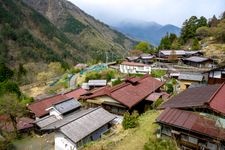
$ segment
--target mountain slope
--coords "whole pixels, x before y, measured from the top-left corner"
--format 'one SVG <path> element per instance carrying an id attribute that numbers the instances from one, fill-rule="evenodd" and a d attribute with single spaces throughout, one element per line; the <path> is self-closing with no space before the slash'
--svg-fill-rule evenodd
<path id="1" fill-rule="evenodd" d="M 140 40 L 147 41 L 154 45 L 159 45 L 161 38 L 165 36 L 168 33 L 174 33 L 178 35 L 180 34 L 180 28 L 176 27 L 176 26 L 168 24 L 168 25 L 163 26 L 157 23 L 153 22 L 138 22 L 134 23 L 132 22 L 127 21 L 129 22 L 124 22 L 114 27 L 114 28 L 123 33 L 133 38 Z"/>
<path id="2" fill-rule="evenodd" d="M 115 58 L 119 56 L 117 55 L 122 55 L 126 50 L 131 48 L 134 44 L 134 42 L 120 33 L 111 29 L 110 27 L 92 17 L 84 12 L 76 6 L 70 2 L 65 0 L 23 0 L 25 3 L 34 9 L 39 12 L 51 21 L 55 26 L 66 34 L 72 41 L 74 43 L 84 50 L 88 50 L 89 55 L 90 55 L 96 59 L 100 59 L 104 60 L 105 55 L 105 51 L 110 51 L 112 57 Z M 109 60 L 111 59 L 113 58 L 109 58 Z"/>
<path id="3" fill-rule="evenodd" d="M 78 55 L 72 55 L 78 52 L 77 48 L 65 34 L 59 30 L 43 16 L 29 8 L 19 1 L 9 0 L 0 0 L 0 59 L 1 63 L 6 63 L 11 66 L 15 66 L 21 63 L 23 64 L 29 62 L 41 62 L 48 63 L 52 61 L 58 61 L 64 64 L 73 63 L 79 60 L 82 60 L 82 54 Z"/>

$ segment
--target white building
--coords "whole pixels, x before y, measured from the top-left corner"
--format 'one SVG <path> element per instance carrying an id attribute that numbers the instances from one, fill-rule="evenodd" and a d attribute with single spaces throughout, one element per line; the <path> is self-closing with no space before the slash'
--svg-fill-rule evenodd
<path id="1" fill-rule="evenodd" d="M 61 119 L 56 118 L 57 113 L 53 113 L 49 116 L 39 120 L 40 121 L 36 121 L 36 125 L 40 127 L 42 132 L 43 131 L 49 132 L 54 131 L 55 133 L 55 150 L 77 150 L 78 148 L 91 141 L 97 140 L 97 139 L 101 138 L 102 134 L 108 131 L 109 130 L 111 121 L 115 119 L 117 117 L 100 107 L 96 107 L 98 108 L 90 108 L 86 110 L 79 110 L 68 114 L 63 116 L 63 118 Z"/>
<path id="2" fill-rule="evenodd" d="M 130 62 L 124 61 L 126 62 L 122 62 L 120 65 L 120 71 L 121 73 L 132 74 L 150 74 L 151 72 L 151 66 L 141 63 Z"/>

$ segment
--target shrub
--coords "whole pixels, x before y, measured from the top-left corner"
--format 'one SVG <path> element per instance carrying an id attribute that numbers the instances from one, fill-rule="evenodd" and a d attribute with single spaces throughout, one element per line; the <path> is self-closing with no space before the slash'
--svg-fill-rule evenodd
<path id="1" fill-rule="evenodd" d="M 156 109 L 159 105 L 163 103 L 163 99 L 160 98 L 158 99 L 152 103 L 151 107 L 152 109 Z"/>
<path id="2" fill-rule="evenodd" d="M 122 125 L 124 129 L 135 128 L 137 125 L 138 127 L 138 117 L 139 115 L 137 111 L 135 111 L 130 115 L 129 111 L 128 113 L 127 111 L 124 115 L 124 118 L 122 124 Z"/>
<path id="3" fill-rule="evenodd" d="M 173 93 L 174 89 L 172 84 L 171 83 L 167 83 L 166 86 L 166 92 L 170 94 Z"/>
<path id="4" fill-rule="evenodd" d="M 159 78 L 165 75 L 166 73 L 166 71 L 164 70 L 152 70 L 151 72 L 151 76 L 154 77 Z"/>
<path id="5" fill-rule="evenodd" d="M 88 82 L 90 80 L 101 79 L 101 74 L 97 72 L 90 72 L 86 74 L 86 76 L 85 81 Z"/>
<path id="6" fill-rule="evenodd" d="M 121 79 L 120 78 L 116 79 L 116 80 L 112 82 L 112 86 L 118 85 L 118 84 L 122 83 Z"/>

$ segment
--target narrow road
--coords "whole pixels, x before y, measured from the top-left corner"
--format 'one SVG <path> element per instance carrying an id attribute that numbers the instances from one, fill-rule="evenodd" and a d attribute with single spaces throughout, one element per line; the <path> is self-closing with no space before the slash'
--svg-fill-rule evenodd
<path id="1" fill-rule="evenodd" d="M 75 89 L 76 87 L 76 80 L 79 75 L 80 74 L 76 74 L 72 76 L 69 82 L 69 86 L 71 89 Z"/>

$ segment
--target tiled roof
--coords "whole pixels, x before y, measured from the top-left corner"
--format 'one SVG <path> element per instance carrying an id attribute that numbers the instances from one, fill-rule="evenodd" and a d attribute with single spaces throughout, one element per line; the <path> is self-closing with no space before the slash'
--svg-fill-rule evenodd
<path id="1" fill-rule="evenodd" d="M 164 99 L 162 100 L 167 100 L 170 95 L 165 92 L 161 92 L 159 93 L 153 92 L 155 93 L 151 93 L 147 98 L 144 99 L 150 101 L 155 101 L 159 99 L 160 98 Z"/>
<path id="2" fill-rule="evenodd" d="M 60 128 L 60 131 L 68 137 L 75 143 L 79 141 L 90 134 L 97 130 L 114 119 L 115 119 L 116 116 L 113 115 L 102 108 L 98 108 L 91 112 L 65 125 Z"/>
<path id="3" fill-rule="evenodd" d="M 201 87 L 191 88 L 186 90 L 175 96 L 163 104 L 160 108 L 187 108 L 202 107 L 211 109 L 219 113 L 225 114 L 225 84 L 219 84 L 221 85 L 216 84 L 218 85 L 210 85 Z"/>
<path id="4" fill-rule="evenodd" d="M 57 95 L 43 99 L 35 102 L 29 105 L 28 108 L 30 110 L 34 113 L 36 117 L 41 117 L 46 115 L 49 113 L 45 110 L 48 108 L 57 103 L 62 102 L 68 99 L 69 98 L 64 95 L 58 94 L 60 95 Z"/>
<path id="5" fill-rule="evenodd" d="M 196 81 L 202 81 L 203 79 L 203 75 L 200 73 L 196 73 L 190 72 L 186 73 L 188 72 L 185 73 L 185 72 L 181 73 L 180 74 L 178 77 L 179 80 L 183 80 Z"/>
<path id="6" fill-rule="evenodd" d="M 85 99 L 93 98 L 106 95 L 112 98 L 126 106 L 130 108 L 132 107 L 148 96 L 150 94 L 162 86 L 164 83 L 147 75 L 143 76 L 145 77 L 139 78 L 135 78 L 137 77 L 130 78 L 124 82 L 116 86 L 112 87 L 105 87 L 91 93 L 89 93 L 89 95 L 82 97 Z"/>
<path id="7" fill-rule="evenodd" d="M 81 105 L 78 101 L 73 98 L 71 99 L 69 99 L 65 101 L 58 103 L 53 106 L 56 110 L 62 114 L 69 112 L 69 111 L 77 109 L 81 107 Z"/>
<path id="8" fill-rule="evenodd" d="M 219 125 L 218 121 L 220 121 L 219 117 L 217 120 L 206 116 L 208 115 L 195 112 L 188 111 L 176 109 L 172 109 L 168 108 L 164 110 L 156 120 L 158 123 L 165 124 L 186 130 L 189 132 L 190 131 L 195 132 L 199 134 L 205 135 L 218 139 L 225 140 L 225 129 L 223 126 Z"/>
<path id="9" fill-rule="evenodd" d="M 86 93 L 88 92 L 86 90 L 82 88 L 78 88 L 78 89 L 73 90 L 64 94 L 66 97 L 71 98 L 79 99 L 81 95 L 85 94 Z"/>
<path id="10" fill-rule="evenodd" d="M 145 66 L 150 66 L 142 63 L 129 62 L 125 61 L 121 63 L 121 65 L 134 66 L 144 67 Z"/>
<path id="11" fill-rule="evenodd" d="M 114 119 L 115 119 L 116 116 L 108 112 L 102 108 L 100 107 L 96 108 L 90 108 L 86 110 L 82 110 L 68 115 L 68 116 L 49 125 L 41 129 L 44 130 L 48 130 L 59 129 L 59 131 L 60 131 L 68 137 L 75 143 L 79 141 L 91 133 L 95 131 L 100 128 Z"/>

